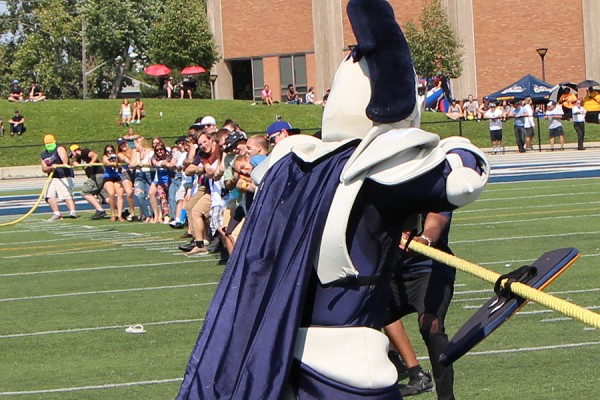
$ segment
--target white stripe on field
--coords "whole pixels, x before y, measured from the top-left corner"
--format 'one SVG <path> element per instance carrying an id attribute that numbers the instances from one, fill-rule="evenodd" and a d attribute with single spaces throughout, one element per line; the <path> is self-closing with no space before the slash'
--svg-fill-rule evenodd
<path id="1" fill-rule="evenodd" d="M 510 210 L 515 210 L 522 211 L 528 209 L 554 208 L 559 207 L 563 207 L 566 205 L 563 203 L 556 204 L 538 204 L 529 206 L 509 207 L 485 208 L 478 209 L 474 209 L 460 210 L 460 215 L 476 213 L 488 212 L 492 211 L 494 212 Z M 600 204 L 600 201 L 596 201 L 592 202 L 583 202 L 569 203 L 569 206 L 574 206 L 583 205 L 585 206 L 595 204 Z"/>
<path id="2" fill-rule="evenodd" d="M 563 237 L 568 236 L 587 235 L 591 235 L 600 234 L 600 231 L 594 231 L 590 232 L 562 232 L 558 234 L 546 235 L 536 235 L 522 236 L 502 237 L 498 237 L 483 239 L 474 239 L 464 240 L 450 241 L 450 244 L 467 243 L 486 242 L 512 240 L 530 239 L 545 238 Z"/>
<path id="3" fill-rule="evenodd" d="M 130 382 L 115 384 L 108 384 L 93 386 L 88 386 L 65 388 L 33 390 L 29 391 L 9 392 L 0 392 L 0 396 L 30 395 L 38 394 L 61 393 L 90 390 L 106 389 L 135 386 L 166 383 L 181 382 L 183 378 L 172 378 L 170 379 L 154 380 L 146 381 Z"/>
<path id="4" fill-rule="evenodd" d="M 179 285 L 138 288 L 122 289 L 99 291 L 77 292 L 59 294 L 34 296 L 0 299 L 0 302 L 8 302 L 30 300 L 53 298 L 68 297 L 90 295 L 114 293 L 123 293 L 143 291 L 159 290 L 183 288 L 199 287 L 217 285 L 219 282 L 208 282 L 206 283 Z"/>
<path id="5" fill-rule="evenodd" d="M 483 356 L 499 354 L 504 354 L 526 352 L 540 351 L 560 349 L 569 348 L 574 348 L 594 346 L 600 345 L 600 342 L 584 342 L 582 343 L 572 343 L 560 345 L 543 346 L 533 347 L 517 348 L 511 349 L 495 350 L 476 352 L 469 352 L 464 355 L 466 356 Z M 421 356 L 416 358 L 419 360 L 427 360 L 430 358 L 426 356 Z"/>
<path id="6" fill-rule="evenodd" d="M 498 201 L 515 200 L 539 198 L 554 197 L 560 197 L 564 198 L 565 194 L 563 193 L 549 193 L 551 194 L 529 195 L 521 196 L 517 196 L 502 198 L 498 197 L 478 199 L 477 201 L 478 203 L 485 202 Z M 599 194 L 600 192 L 596 191 L 590 192 L 577 192 L 576 195 L 582 195 Z"/>
<path id="7" fill-rule="evenodd" d="M 114 325 L 110 326 L 106 326 L 85 328 L 76 328 L 60 330 L 46 331 L 24 333 L 0 335 L 0 339 L 24 337 L 37 336 L 68 333 L 75 333 L 95 331 L 127 328 L 130 325 Z M 178 320 L 155 322 L 143 323 L 144 326 L 171 325 L 169 324 L 173 324 L 199 322 L 204 320 L 204 317 L 199 319 L 192 319 Z"/>
<path id="8" fill-rule="evenodd" d="M 205 260 L 207 259 L 192 259 L 194 260 L 176 261 L 157 263 L 136 264 L 128 265 L 113 265 L 98 267 L 52 270 L 38 271 L 24 272 L 0 274 L 0 277 L 23 276 L 31 275 L 50 274 L 61 273 L 82 272 L 102 270 L 119 269 L 133 268 L 144 267 L 167 266 L 183 264 L 189 264 Z"/>
<path id="9" fill-rule="evenodd" d="M 105 389 L 133 386 L 181 382 L 183 378 L 174 378 L 170 379 L 154 380 L 99 385 L 50 389 L 45 389 L 25 391 L 0 392 L 0 396 L 30 395 L 35 394 L 62 393 L 79 391 Z M 500 354 L 518 353 L 525 352 L 542 351 L 569 348 L 575 348 L 595 346 L 600 345 L 600 342 L 584 342 L 582 343 L 575 343 L 559 345 L 519 348 L 511 349 L 496 350 L 477 352 L 469 352 L 465 356 L 484 356 Z M 420 360 L 426 360 L 429 358 L 425 356 L 417 358 Z"/>
<path id="10" fill-rule="evenodd" d="M 517 220 L 508 220 L 489 222 L 465 223 L 452 223 L 453 227 L 459 226 L 461 227 L 468 226 L 491 225 L 522 223 L 526 222 L 527 223 L 535 221 L 546 221 L 556 219 L 566 219 L 585 218 L 596 217 L 600 216 L 600 214 L 585 214 L 583 215 L 575 215 L 553 216 L 546 216 L 538 218 L 523 219 Z"/>

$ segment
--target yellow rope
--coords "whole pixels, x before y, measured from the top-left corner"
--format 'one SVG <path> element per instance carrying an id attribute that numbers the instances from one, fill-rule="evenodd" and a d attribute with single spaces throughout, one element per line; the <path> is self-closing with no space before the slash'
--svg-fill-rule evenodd
<path id="1" fill-rule="evenodd" d="M 53 172 L 49 174 L 44 186 L 44 187 L 32 209 L 30 210 L 24 215 L 17 219 L 17 220 L 5 223 L 0 224 L 0 227 L 13 225 L 18 223 L 24 220 L 32 214 L 36 210 L 44 196 L 53 176 L 54 172 L 53 170 Z"/>
<path id="2" fill-rule="evenodd" d="M 597 329 L 600 329 L 600 314 L 595 313 L 582 307 L 539 290 L 519 282 L 511 283 L 510 289 L 513 293 L 526 299 L 537 303 L 567 316 L 578 320 Z M 444 264 L 470 274 L 493 284 L 497 281 L 500 276 L 497 272 L 491 271 L 480 266 L 421 243 L 412 240 L 407 247 L 412 250 Z M 502 287 L 506 283 L 506 279 L 502 281 Z"/>

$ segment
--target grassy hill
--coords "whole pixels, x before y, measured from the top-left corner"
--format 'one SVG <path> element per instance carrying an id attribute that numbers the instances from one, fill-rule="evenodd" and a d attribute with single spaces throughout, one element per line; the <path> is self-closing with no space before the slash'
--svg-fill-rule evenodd
<path id="1" fill-rule="evenodd" d="M 39 103 L 10 103 L 6 101 L 0 102 L 0 117 L 4 118 L 5 136 L 0 138 L 0 167 L 39 164 L 39 154 L 43 146 L 42 139 L 45 134 L 53 133 L 61 143 L 68 144 L 77 142 L 100 152 L 106 143 L 113 142 L 127 131 L 127 127 L 117 126 L 121 100 L 51 100 Z M 318 106 L 302 106 L 279 104 L 272 107 L 256 105 L 249 101 L 203 100 L 157 99 L 144 99 L 147 116 L 140 125 L 133 125 L 136 132 L 146 137 L 161 136 L 171 144 L 175 137 L 186 133 L 188 128 L 196 118 L 207 115 L 213 115 L 220 125 L 227 118 L 235 119 L 249 134 L 263 133 L 268 125 L 274 120 L 276 115 L 280 115 L 295 127 L 302 128 L 303 132 L 311 134 L 320 128 L 323 108 Z M 443 137 L 460 134 L 459 124 L 448 120 L 443 113 L 425 113 L 423 117 L 423 129 L 440 134 Z M 487 123 L 470 121 L 462 123 L 462 135 L 468 137 L 476 144 L 483 147 L 489 146 Z M 12 116 L 15 109 L 19 109 L 26 119 L 27 132 L 21 137 L 9 137 L 7 120 Z M 600 126 L 588 124 L 586 140 L 600 140 Z M 505 145 L 514 145 L 514 136 L 511 122 L 506 122 L 504 129 Z M 567 141 L 571 143 L 575 141 L 575 134 L 570 123 L 565 123 Z M 547 124 L 542 121 L 542 143 L 547 143 Z"/>

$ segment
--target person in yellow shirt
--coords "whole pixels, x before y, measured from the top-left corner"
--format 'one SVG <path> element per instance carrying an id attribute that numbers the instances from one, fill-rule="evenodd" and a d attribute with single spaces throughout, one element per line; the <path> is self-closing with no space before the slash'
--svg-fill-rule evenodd
<path id="1" fill-rule="evenodd" d="M 577 94 L 568 91 L 562 94 L 558 102 L 562 106 L 563 112 L 563 120 L 570 120 L 572 117 L 572 109 L 575 104 L 577 100 Z"/>
<path id="2" fill-rule="evenodd" d="M 600 92 L 597 90 L 599 89 L 589 88 L 586 96 L 583 102 L 583 106 L 587 112 L 585 118 L 585 122 L 590 123 L 599 123 L 600 107 Z"/>

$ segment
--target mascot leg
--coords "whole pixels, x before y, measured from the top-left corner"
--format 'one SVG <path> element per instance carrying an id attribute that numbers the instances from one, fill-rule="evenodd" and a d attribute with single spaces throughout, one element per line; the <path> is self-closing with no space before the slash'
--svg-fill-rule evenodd
<path id="1" fill-rule="evenodd" d="M 387 337 L 379 331 L 364 327 L 311 327 L 299 329 L 294 356 L 294 362 L 290 376 L 290 383 L 295 399 L 303 400 L 316 399 L 349 399 L 397 400 L 402 398 L 396 385 L 397 379 L 397 372 L 387 355 L 389 344 Z"/>

